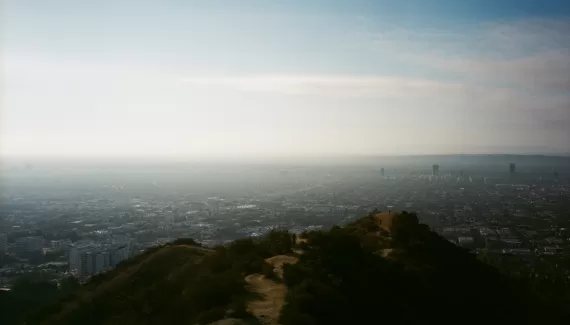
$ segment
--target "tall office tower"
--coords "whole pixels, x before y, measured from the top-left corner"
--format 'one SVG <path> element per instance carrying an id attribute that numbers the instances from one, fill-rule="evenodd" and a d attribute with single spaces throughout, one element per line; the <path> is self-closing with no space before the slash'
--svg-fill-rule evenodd
<path id="1" fill-rule="evenodd" d="M 385 176 L 385 169 L 383 168 L 382 167 L 380 171 L 381 175 L 381 176 Z"/>
<path id="2" fill-rule="evenodd" d="M 433 164 L 432 167 L 432 173 L 434 176 L 439 174 L 439 166 L 440 168 L 439 164 Z"/>
<path id="3" fill-rule="evenodd" d="M 206 202 L 208 206 L 210 212 L 215 215 L 219 214 L 220 210 L 220 200 L 216 197 L 210 197 L 212 198 L 208 198 Z"/>
<path id="4" fill-rule="evenodd" d="M 464 176 L 464 172 L 462 169 L 460 172 L 460 176 L 463 177 Z"/>
<path id="5" fill-rule="evenodd" d="M 509 171 L 511 175 L 515 173 L 516 168 L 516 164 L 514 163 L 510 163 L 509 166 Z"/>
<path id="6" fill-rule="evenodd" d="M 559 178 L 559 174 L 558 171 L 554 171 L 553 175 L 555 179 L 558 179 Z"/>

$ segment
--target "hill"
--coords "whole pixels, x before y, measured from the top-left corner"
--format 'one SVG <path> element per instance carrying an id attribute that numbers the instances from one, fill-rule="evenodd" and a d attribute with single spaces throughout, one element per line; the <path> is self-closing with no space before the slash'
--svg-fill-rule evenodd
<path id="1" fill-rule="evenodd" d="M 95 277 L 75 294 L 31 317 L 26 324 L 267 324 L 298 325 L 308 324 L 511 324 L 556 324 L 558 314 L 530 294 L 525 287 L 478 260 L 466 251 L 450 243 L 419 223 L 415 213 L 373 213 L 344 227 L 334 227 L 328 231 L 304 232 L 299 238 L 284 231 L 273 231 L 263 238 L 238 240 L 228 245 L 208 249 L 197 247 L 193 241 L 177 243 L 155 249 L 128 261 L 111 272 Z"/>

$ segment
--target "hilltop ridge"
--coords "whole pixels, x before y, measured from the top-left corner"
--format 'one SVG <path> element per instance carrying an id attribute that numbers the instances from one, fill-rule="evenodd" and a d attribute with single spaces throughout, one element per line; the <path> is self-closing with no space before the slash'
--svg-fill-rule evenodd
<path id="1" fill-rule="evenodd" d="M 475 257 L 429 230 L 412 212 L 390 213 L 372 213 L 343 227 L 336 226 L 327 231 L 310 231 L 297 236 L 284 231 L 273 231 L 264 237 L 240 239 L 228 245 L 205 249 L 190 241 L 184 244 L 173 244 L 155 249 L 128 261 L 111 272 L 95 277 L 75 294 L 30 319 L 27 324 L 225 324 L 280 324 L 284 325 L 323 324 L 367 324 L 388 322 L 392 324 L 506 324 L 557 323 L 556 314 L 550 314 L 525 290 L 490 266 L 478 261 Z"/>

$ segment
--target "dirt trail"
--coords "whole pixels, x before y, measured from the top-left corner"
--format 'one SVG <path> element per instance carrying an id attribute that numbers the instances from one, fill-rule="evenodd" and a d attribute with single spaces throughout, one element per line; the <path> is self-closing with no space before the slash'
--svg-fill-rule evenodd
<path id="1" fill-rule="evenodd" d="M 389 233 L 388 237 L 389 236 L 391 236 L 391 231 L 393 219 L 397 214 L 398 213 L 390 212 L 382 212 L 374 214 L 374 217 L 377 221 L 380 227 L 385 231 Z M 394 251 L 394 249 L 390 248 L 386 248 L 382 250 L 382 256 L 386 258 L 390 258 L 392 255 Z"/>
<path id="2" fill-rule="evenodd" d="M 286 286 L 279 282 L 267 278 L 260 274 L 250 274 L 244 280 L 248 283 L 249 290 L 260 295 L 260 299 L 248 302 L 248 310 L 263 324 L 270 325 L 274 325 L 278 324 L 279 313 L 284 303 L 287 290 Z M 299 260 L 295 257 L 282 255 L 278 255 L 265 260 L 274 266 L 274 271 L 279 278 L 282 278 L 283 271 L 282 268 L 284 264 L 291 263 L 295 263 Z"/>
<path id="3" fill-rule="evenodd" d="M 264 276 L 260 274 L 253 274 L 246 277 L 246 281 L 249 285 L 249 290 L 260 294 L 261 298 L 258 300 L 253 300 L 248 303 L 248 310 L 263 324 L 278 324 L 278 319 L 281 308 L 284 302 L 287 289 L 284 285 L 268 279 Z"/>
<path id="4" fill-rule="evenodd" d="M 281 279 L 283 278 L 283 265 L 286 264 L 294 264 L 298 262 L 298 257 L 285 255 L 279 255 L 268 258 L 265 261 L 270 264 L 273 265 L 275 274 Z"/>
<path id="5" fill-rule="evenodd" d="M 249 301 L 248 306 L 248 310 L 259 320 L 261 324 L 268 325 L 278 325 L 279 314 L 284 303 L 287 290 L 286 286 L 280 282 L 269 279 L 260 274 L 250 274 L 245 279 L 248 284 L 248 290 L 259 294 L 261 299 Z M 282 280 L 283 275 L 283 264 L 293 264 L 298 261 L 298 257 L 283 255 L 278 255 L 264 260 L 269 264 L 273 265 L 275 274 Z M 373 215 L 377 220 L 381 228 L 390 233 L 393 217 L 397 214 L 384 212 Z M 386 257 L 392 253 L 392 249 L 385 249 L 382 254 Z M 297 238 L 297 243 L 306 242 L 306 239 Z"/>

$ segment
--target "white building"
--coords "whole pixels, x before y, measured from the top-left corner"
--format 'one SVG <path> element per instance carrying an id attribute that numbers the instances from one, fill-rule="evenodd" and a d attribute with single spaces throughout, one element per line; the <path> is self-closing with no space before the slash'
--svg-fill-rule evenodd
<path id="1" fill-rule="evenodd" d="M 94 259 L 95 261 L 93 271 L 94 274 L 100 273 L 110 268 L 110 254 L 106 251 L 100 251 L 95 254 Z"/>
<path id="2" fill-rule="evenodd" d="M 109 254 L 98 246 L 92 243 L 83 243 L 72 247 L 69 256 L 69 265 L 70 271 L 75 272 L 79 277 L 90 276 L 99 273 L 109 268 L 110 265 L 109 260 Z"/>
<path id="3" fill-rule="evenodd" d="M 66 250 L 70 247 L 72 243 L 70 239 L 64 239 L 60 240 L 53 240 L 50 242 L 51 246 L 52 249 L 55 250 L 59 251 L 62 250 Z"/>
<path id="4" fill-rule="evenodd" d="M 94 245 L 85 244 L 73 247 L 70 252 L 69 257 L 69 264 L 70 270 L 76 272 L 80 276 L 88 276 L 94 274 L 94 265 L 95 263 L 94 258 L 95 254 L 99 249 Z"/>
<path id="5" fill-rule="evenodd" d="M 93 243 L 84 243 L 72 247 L 69 257 L 69 265 L 70 271 L 75 272 L 79 277 L 89 276 L 103 272 L 115 266 L 122 261 L 129 257 L 130 244 L 106 246 L 100 246 Z"/>
<path id="6" fill-rule="evenodd" d="M 461 236 L 459 237 L 458 238 L 457 243 L 459 246 L 466 247 L 471 247 L 474 243 L 474 238 L 469 236 Z"/>
<path id="7" fill-rule="evenodd" d="M 129 245 L 119 245 L 121 246 L 116 246 L 112 248 L 109 252 L 110 256 L 110 264 L 113 268 L 114 267 L 122 261 L 127 259 L 129 256 Z"/>

